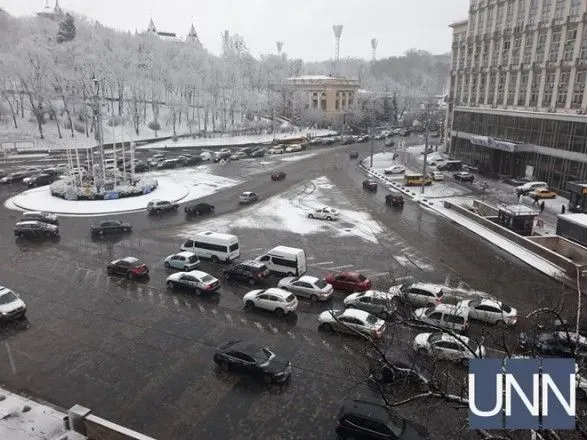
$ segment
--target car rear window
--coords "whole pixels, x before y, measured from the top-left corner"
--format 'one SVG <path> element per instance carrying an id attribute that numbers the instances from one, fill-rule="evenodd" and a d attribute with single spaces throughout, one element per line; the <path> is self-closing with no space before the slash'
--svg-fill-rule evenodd
<path id="1" fill-rule="evenodd" d="M 295 300 L 295 295 L 291 294 L 286 297 L 286 302 L 291 302 Z"/>
<path id="2" fill-rule="evenodd" d="M 187 261 L 190 263 L 194 263 L 198 261 L 198 257 L 195 255 L 188 257 Z"/>
<path id="3" fill-rule="evenodd" d="M 362 282 L 366 280 L 366 277 L 364 275 L 360 274 L 359 274 L 357 278 L 358 278 L 358 280 Z"/>
<path id="4" fill-rule="evenodd" d="M 377 323 L 379 319 L 375 316 L 371 314 L 369 314 L 366 319 L 367 323 L 370 324 L 375 324 Z"/>
<path id="5" fill-rule="evenodd" d="M 137 267 L 143 266 L 145 264 L 142 261 L 138 260 L 135 262 L 131 262 L 131 265 L 136 268 Z"/>
<path id="6" fill-rule="evenodd" d="M 500 303 L 501 308 L 504 312 L 509 313 L 512 311 L 512 308 L 506 304 Z"/>
<path id="7" fill-rule="evenodd" d="M 229 251 L 232 252 L 233 252 L 239 249 L 239 245 L 240 244 L 236 243 L 229 246 Z"/>
<path id="8" fill-rule="evenodd" d="M 322 279 L 320 279 L 315 282 L 315 286 L 321 289 L 325 288 L 328 284 Z"/>
<path id="9" fill-rule="evenodd" d="M 202 283 L 203 282 L 207 282 L 215 280 L 214 279 L 211 275 L 207 274 L 201 278 Z"/>

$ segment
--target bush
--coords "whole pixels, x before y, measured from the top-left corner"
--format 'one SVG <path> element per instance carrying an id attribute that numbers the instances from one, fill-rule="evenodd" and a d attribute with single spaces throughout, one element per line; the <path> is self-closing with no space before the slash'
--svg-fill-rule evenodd
<path id="1" fill-rule="evenodd" d="M 115 127 L 120 125 L 121 123 L 122 125 L 122 117 L 118 116 L 115 115 L 110 118 L 107 123 L 109 125 L 107 126 Z"/>
<path id="2" fill-rule="evenodd" d="M 74 124 L 74 130 L 82 134 L 86 132 L 86 128 L 84 123 L 77 121 L 75 121 Z"/>
<path id="3" fill-rule="evenodd" d="M 156 120 L 154 120 L 148 123 L 148 128 L 156 132 L 161 129 L 161 124 Z"/>

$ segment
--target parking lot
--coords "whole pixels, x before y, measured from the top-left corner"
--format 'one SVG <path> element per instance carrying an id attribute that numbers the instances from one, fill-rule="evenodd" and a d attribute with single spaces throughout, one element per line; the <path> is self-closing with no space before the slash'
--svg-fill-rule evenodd
<path id="1" fill-rule="evenodd" d="M 387 290 L 392 284 L 414 280 L 458 285 L 493 294 L 524 314 L 565 294 L 562 286 L 473 234 L 409 201 L 399 210 L 384 205 L 385 189 L 372 194 L 361 189 L 362 174 L 348 153 L 356 149 L 363 158 L 370 153 L 369 143 L 301 152 L 296 155 L 234 161 L 222 166 L 210 165 L 209 173 L 243 180 L 239 184 L 216 192 L 204 200 L 216 206 L 213 216 L 185 218 L 182 205 L 179 212 L 150 216 L 143 212 L 115 216 L 133 224 L 133 234 L 102 239 L 91 239 L 88 228 L 96 219 L 65 217 L 60 220 L 61 238 L 58 242 L 34 242 L 14 240 L 12 228 L 19 212 L 0 208 L 3 284 L 19 292 L 28 305 L 27 322 L 5 324 L 0 330 L 0 379 L 12 390 L 25 392 L 66 408 L 78 403 L 93 409 L 97 414 L 160 439 L 220 438 L 335 439 L 336 416 L 342 399 L 356 397 L 368 400 L 377 398 L 376 390 L 369 386 L 356 350 L 360 342 L 351 337 L 319 332 L 317 318 L 321 311 L 340 308 L 345 295 L 338 291 L 327 304 L 301 300 L 295 315 L 280 319 L 269 313 L 243 310 L 242 296 L 250 289 L 245 285 L 223 281 L 218 294 L 198 296 L 166 288 L 165 279 L 171 272 L 163 267 L 164 257 L 178 251 L 183 240 L 201 229 L 238 234 L 242 260 L 253 258 L 278 245 L 303 248 L 308 260 L 308 274 L 321 277 L 340 270 L 357 270 L 372 280 L 375 289 Z M 293 365 L 292 380 L 284 386 L 268 386 L 244 376 L 221 372 L 211 360 L 216 347 L 234 338 L 254 341 L 290 359 Z M 458 423 L 446 424 L 448 418 L 464 419 L 464 413 L 439 400 L 422 400 L 397 408 L 406 417 L 424 424 L 437 440 L 476 438 Z M 140 257 L 151 269 L 148 281 L 131 281 L 105 275 L 107 262 L 128 255 Z M 393 342 L 392 355 L 410 352 L 413 338 L 420 330 L 407 326 L 390 326 L 388 339 Z M 309 210 L 330 205 L 341 212 L 340 219 L 332 222 L 306 218 Z M 241 191 L 253 191 L 260 195 L 260 202 L 241 208 L 236 201 Z M 224 265 L 203 261 L 201 269 L 221 279 Z M 286 180 L 271 183 L 269 174 L 276 169 L 286 171 Z M 3 200 L 24 188 L 4 185 L 0 190 Z M 461 367 L 447 366 L 458 377 L 466 372 Z M 485 326 L 475 325 L 471 334 L 481 335 Z M 494 345 L 490 356 L 502 356 L 500 348 Z M 513 343 L 519 328 L 507 331 Z M 269 279 L 267 286 L 277 286 L 278 277 Z"/>

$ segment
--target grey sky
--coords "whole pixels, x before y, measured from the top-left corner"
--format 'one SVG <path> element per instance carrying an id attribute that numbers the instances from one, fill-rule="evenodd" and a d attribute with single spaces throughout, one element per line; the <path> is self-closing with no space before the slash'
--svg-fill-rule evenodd
<path id="1" fill-rule="evenodd" d="M 344 25 L 341 41 L 341 56 L 371 58 L 370 40 L 375 37 L 380 41 L 377 50 L 378 58 L 400 55 L 410 48 L 424 49 L 434 53 L 444 53 L 450 50 L 450 34 L 449 23 L 467 17 L 469 0 L 298 0 L 285 2 L 280 0 L 160 0 L 60 0 L 61 8 L 71 10 L 97 20 L 107 26 L 125 30 L 145 30 L 151 15 L 158 30 L 186 35 L 193 20 L 201 41 L 210 52 L 218 54 L 221 49 L 221 32 L 226 29 L 242 35 L 254 56 L 264 53 L 276 53 L 275 41 L 284 41 L 284 51 L 291 57 L 300 57 L 307 61 L 324 60 L 334 56 L 333 24 Z M 0 0 L 0 6 L 13 15 L 27 15 L 42 10 L 46 0 Z M 48 0 L 52 8 L 56 0 Z"/>

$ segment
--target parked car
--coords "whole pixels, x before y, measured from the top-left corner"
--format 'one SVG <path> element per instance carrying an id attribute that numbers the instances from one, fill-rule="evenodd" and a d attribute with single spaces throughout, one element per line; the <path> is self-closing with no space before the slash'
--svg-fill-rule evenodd
<path id="1" fill-rule="evenodd" d="M 338 424 L 336 430 L 336 434 L 343 439 L 347 438 L 364 439 L 391 440 L 431 440 L 426 428 L 402 417 L 394 410 L 386 406 L 361 400 L 348 400 L 341 407 L 338 417 Z"/>
<path id="2" fill-rule="evenodd" d="M 14 230 L 14 235 L 20 238 L 37 238 L 41 237 L 50 238 L 55 238 L 59 236 L 59 228 L 55 225 L 39 221 L 34 221 L 23 221 L 16 223 Z"/>
<path id="3" fill-rule="evenodd" d="M 258 308 L 274 312 L 279 316 L 295 312 L 298 305 L 298 301 L 296 297 L 288 291 L 278 288 L 268 288 L 270 289 L 253 290 L 244 295 L 243 302 L 246 309 L 250 310 Z"/>
<path id="4" fill-rule="evenodd" d="M 469 318 L 477 320 L 491 324 L 512 326 L 516 324 L 518 317 L 517 310 L 499 301 L 490 299 L 471 299 L 460 301 L 456 306 L 463 309 L 468 309 Z"/>
<path id="5" fill-rule="evenodd" d="M 241 159 L 242 157 L 236 153 L 234 153 L 228 158 L 232 161 L 237 161 Z"/>
<path id="6" fill-rule="evenodd" d="M 462 309 L 457 306 L 449 304 L 437 304 L 437 305 L 416 309 L 412 315 L 412 319 L 419 323 L 437 328 L 447 329 L 456 332 L 465 332 L 469 329 L 468 313 L 468 309 Z"/>
<path id="7" fill-rule="evenodd" d="M 180 288 L 190 290 L 195 294 L 206 293 L 212 293 L 220 288 L 220 281 L 211 275 L 205 272 L 197 270 L 192 270 L 188 272 L 177 272 L 168 276 L 166 280 L 166 283 L 169 288 L 174 289 Z"/>
<path id="8" fill-rule="evenodd" d="M 331 331 L 354 334 L 357 332 L 375 339 L 381 339 L 386 328 L 386 322 L 365 311 L 352 308 L 348 308 L 343 310 L 328 310 L 321 313 L 318 318 L 319 325 L 319 329 L 326 331 Z"/>
<path id="9" fill-rule="evenodd" d="M 521 333 L 518 340 L 520 347 L 525 350 L 529 350 L 539 355 L 562 357 L 575 357 L 579 360 L 583 361 L 587 360 L 587 338 L 570 331 L 545 331 L 535 335 L 525 332 Z"/>
<path id="10" fill-rule="evenodd" d="M 333 208 L 325 207 L 315 209 L 309 212 L 307 216 L 311 219 L 324 219 L 329 221 L 338 219 L 339 215 L 339 211 Z"/>
<path id="11" fill-rule="evenodd" d="M 223 272 L 223 275 L 226 280 L 233 280 L 244 281 L 251 285 L 262 283 L 270 274 L 270 272 L 266 265 L 256 260 L 246 260 L 231 267 Z"/>
<path id="12" fill-rule="evenodd" d="M 266 149 L 264 148 L 259 148 L 261 149 L 253 150 L 250 154 L 249 152 L 249 157 L 255 158 L 256 157 L 264 157 L 265 155 Z"/>
<path id="13" fill-rule="evenodd" d="M 387 139 L 384 143 L 385 146 L 389 147 L 393 147 L 395 146 L 395 142 L 394 140 L 390 138 L 391 139 Z"/>
<path id="14" fill-rule="evenodd" d="M 474 175 L 468 172 L 458 172 L 453 175 L 453 176 L 455 180 L 465 182 L 473 182 L 474 180 Z"/>
<path id="15" fill-rule="evenodd" d="M 44 174 L 39 174 L 31 176 L 24 179 L 29 179 L 25 182 L 23 178 L 23 182 L 27 184 L 27 186 L 31 187 L 35 187 L 47 185 L 51 184 L 54 180 L 52 176 L 42 173 Z"/>
<path id="16" fill-rule="evenodd" d="M 188 215 L 194 215 L 209 214 L 213 213 L 215 208 L 213 205 L 206 203 L 201 202 L 196 204 L 186 206 L 184 209 L 185 214 Z"/>
<path id="17" fill-rule="evenodd" d="M 134 171 L 138 173 L 139 172 L 144 172 L 149 170 L 149 166 L 141 162 L 139 162 L 134 165 Z M 131 166 L 129 168 L 133 166 L 131 164 Z"/>
<path id="18" fill-rule="evenodd" d="M 17 172 L 9 174 L 7 176 L 0 178 L 0 183 L 11 183 L 22 182 L 22 181 L 26 176 L 27 178 L 27 174 L 23 172 Z"/>
<path id="19" fill-rule="evenodd" d="M 429 158 L 428 163 L 432 166 L 437 166 L 442 164 L 446 162 L 446 159 L 445 159 L 441 157 L 438 157 L 430 159 Z"/>
<path id="20" fill-rule="evenodd" d="M 350 151 L 349 158 L 352 159 L 357 159 L 359 157 L 359 153 L 356 151 L 352 151 L 351 153 Z"/>
<path id="21" fill-rule="evenodd" d="M 370 140 L 370 136 L 368 135 L 364 135 L 357 138 L 357 142 L 360 143 L 364 143 Z"/>
<path id="22" fill-rule="evenodd" d="M 98 223 L 98 224 L 90 226 L 90 233 L 93 235 L 102 235 L 111 233 L 115 233 L 128 232 L 132 230 L 132 227 L 130 223 L 116 220 L 106 220 Z"/>
<path id="23" fill-rule="evenodd" d="M 150 201 L 147 205 L 147 211 L 150 213 L 156 213 L 173 211 L 177 211 L 179 204 L 157 199 Z"/>
<path id="24" fill-rule="evenodd" d="M 114 260 L 109 263 L 106 268 L 108 275 L 122 275 L 129 279 L 148 276 L 149 272 L 147 265 L 137 258 L 133 257 L 125 257 L 120 259 Z"/>
<path id="25" fill-rule="evenodd" d="M 528 182 L 518 186 L 515 189 L 517 195 L 526 195 L 530 193 L 530 192 L 540 188 L 548 188 L 548 184 L 546 182 L 540 181 L 531 181 L 533 182 Z"/>
<path id="26" fill-rule="evenodd" d="M 363 189 L 373 192 L 376 192 L 378 187 L 378 185 L 376 181 L 372 179 L 368 179 L 363 181 Z"/>
<path id="27" fill-rule="evenodd" d="M 0 320 L 6 321 L 19 319 L 25 316 L 26 310 L 26 305 L 19 295 L 11 290 L 3 286 L 0 286 Z"/>
<path id="28" fill-rule="evenodd" d="M 371 289 L 371 281 L 361 274 L 357 272 L 350 272 L 328 273 L 325 278 L 327 283 L 331 284 L 335 290 L 354 292 L 366 291 Z"/>
<path id="29" fill-rule="evenodd" d="M 242 204 L 249 204 L 258 201 L 259 198 L 257 194 L 253 192 L 243 192 L 239 197 L 239 203 Z"/>
<path id="30" fill-rule="evenodd" d="M 540 199 L 552 199 L 556 198 L 557 194 L 553 191 L 547 188 L 539 188 L 532 191 L 529 195 L 532 197 L 537 197 Z"/>
<path id="31" fill-rule="evenodd" d="M 303 150 L 303 148 L 301 144 L 293 144 L 286 147 L 285 152 L 299 152 Z"/>
<path id="32" fill-rule="evenodd" d="M 241 150 L 241 151 L 236 152 L 231 156 L 231 160 L 236 160 L 243 159 L 248 157 L 247 152 Z"/>
<path id="33" fill-rule="evenodd" d="M 417 335 L 414 340 L 413 345 L 414 351 L 421 355 L 428 355 L 437 359 L 441 359 L 459 362 L 464 365 L 468 365 L 470 359 L 483 358 L 486 356 L 486 351 L 484 346 L 465 336 L 455 336 L 442 332 L 434 332 L 432 333 L 422 333 Z"/>
<path id="34" fill-rule="evenodd" d="M 384 174 L 402 174 L 406 172 L 406 170 L 405 166 L 401 165 L 394 165 L 394 166 L 384 169 Z"/>
<path id="35" fill-rule="evenodd" d="M 385 196 L 385 203 L 390 206 L 397 207 L 403 207 L 404 205 L 404 199 L 402 194 L 398 192 L 394 191 L 393 191 L 389 194 Z"/>
<path id="36" fill-rule="evenodd" d="M 291 362 L 285 358 L 279 356 L 275 354 L 267 348 L 241 341 L 231 341 L 221 347 L 214 355 L 214 362 L 218 365 L 225 371 L 232 371 L 241 372 L 261 377 L 265 384 L 286 382 L 291 376 Z"/>
<path id="37" fill-rule="evenodd" d="M 192 166 L 197 165 L 203 162 L 205 160 L 199 155 L 194 156 L 190 155 L 186 155 L 186 159 L 183 163 L 184 166 Z"/>
<path id="38" fill-rule="evenodd" d="M 187 251 L 182 251 L 175 254 L 170 255 L 164 259 L 164 264 L 167 269 L 172 268 L 177 269 L 188 272 L 196 269 L 200 265 L 200 261 L 198 257 L 195 253 Z"/>
<path id="39" fill-rule="evenodd" d="M 343 145 L 349 145 L 353 143 L 354 143 L 354 138 L 351 136 L 345 136 L 341 139 L 340 144 Z"/>
<path id="40" fill-rule="evenodd" d="M 280 181 L 285 179 L 286 177 L 286 173 L 282 171 L 280 171 L 272 174 L 271 175 L 271 180 L 274 181 Z"/>
<path id="41" fill-rule="evenodd" d="M 432 171 L 434 172 L 430 173 L 430 176 L 433 181 L 444 181 L 444 177 L 445 177 L 443 173 L 439 171 Z"/>
<path id="42" fill-rule="evenodd" d="M 300 277 L 286 277 L 281 279 L 278 283 L 278 287 L 291 292 L 298 296 L 310 299 L 312 302 L 321 301 L 325 301 L 331 298 L 334 290 L 332 285 L 329 284 L 323 279 L 312 276 L 305 275 Z"/>
<path id="43" fill-rule="evenodd" d="M 396 307 L 396 303 L 393 299 L 393 295 L 387 292 L 372 290 L 351 294 L 344 299 L 345 308 L 354 308 L 365 311 L 383 319 L 388 319 L 395 313 Z"/>
<path id="44" fill-rule="evenodd" d="M 443 303 L 444 293 L 442 286 L 434 284 L 422 283 L 413 283 L 411 284 L 401 284 L 390 287 L 389 292 L 395 295 L 398 301 L 404 303 L 415 306 L 425 306 Z"/>
<path id="45" fill-rule="evenodd" d="M 285 149 L 285 145 L 277 145 L 272 147 L 266 152 L 269 154 L 280 154 L 284 153 Z"/>
<path id="46" fill-rule="evenodd" d="M 39 211 L 26 211 L 22 213 L 20 221 L 38 221 L 55 225 L 59 225 L 59 220 L 57 215 L 45 212 Z"/>
<path id="47" fill-rule="evenodd" d="M 212 160 L 212 156 L 211 152 L 205 151 L 203 152 L 201 152 L 200 155 L 199 155 L 203 162 L 204 161 L 210 161 Z"/>
<path id="48" fill-rule="evenodd" d="M 174 169 L 178 167 L 179 161 L 176 159 L 167 159 L 157 164 L 157 169 Z"/>

